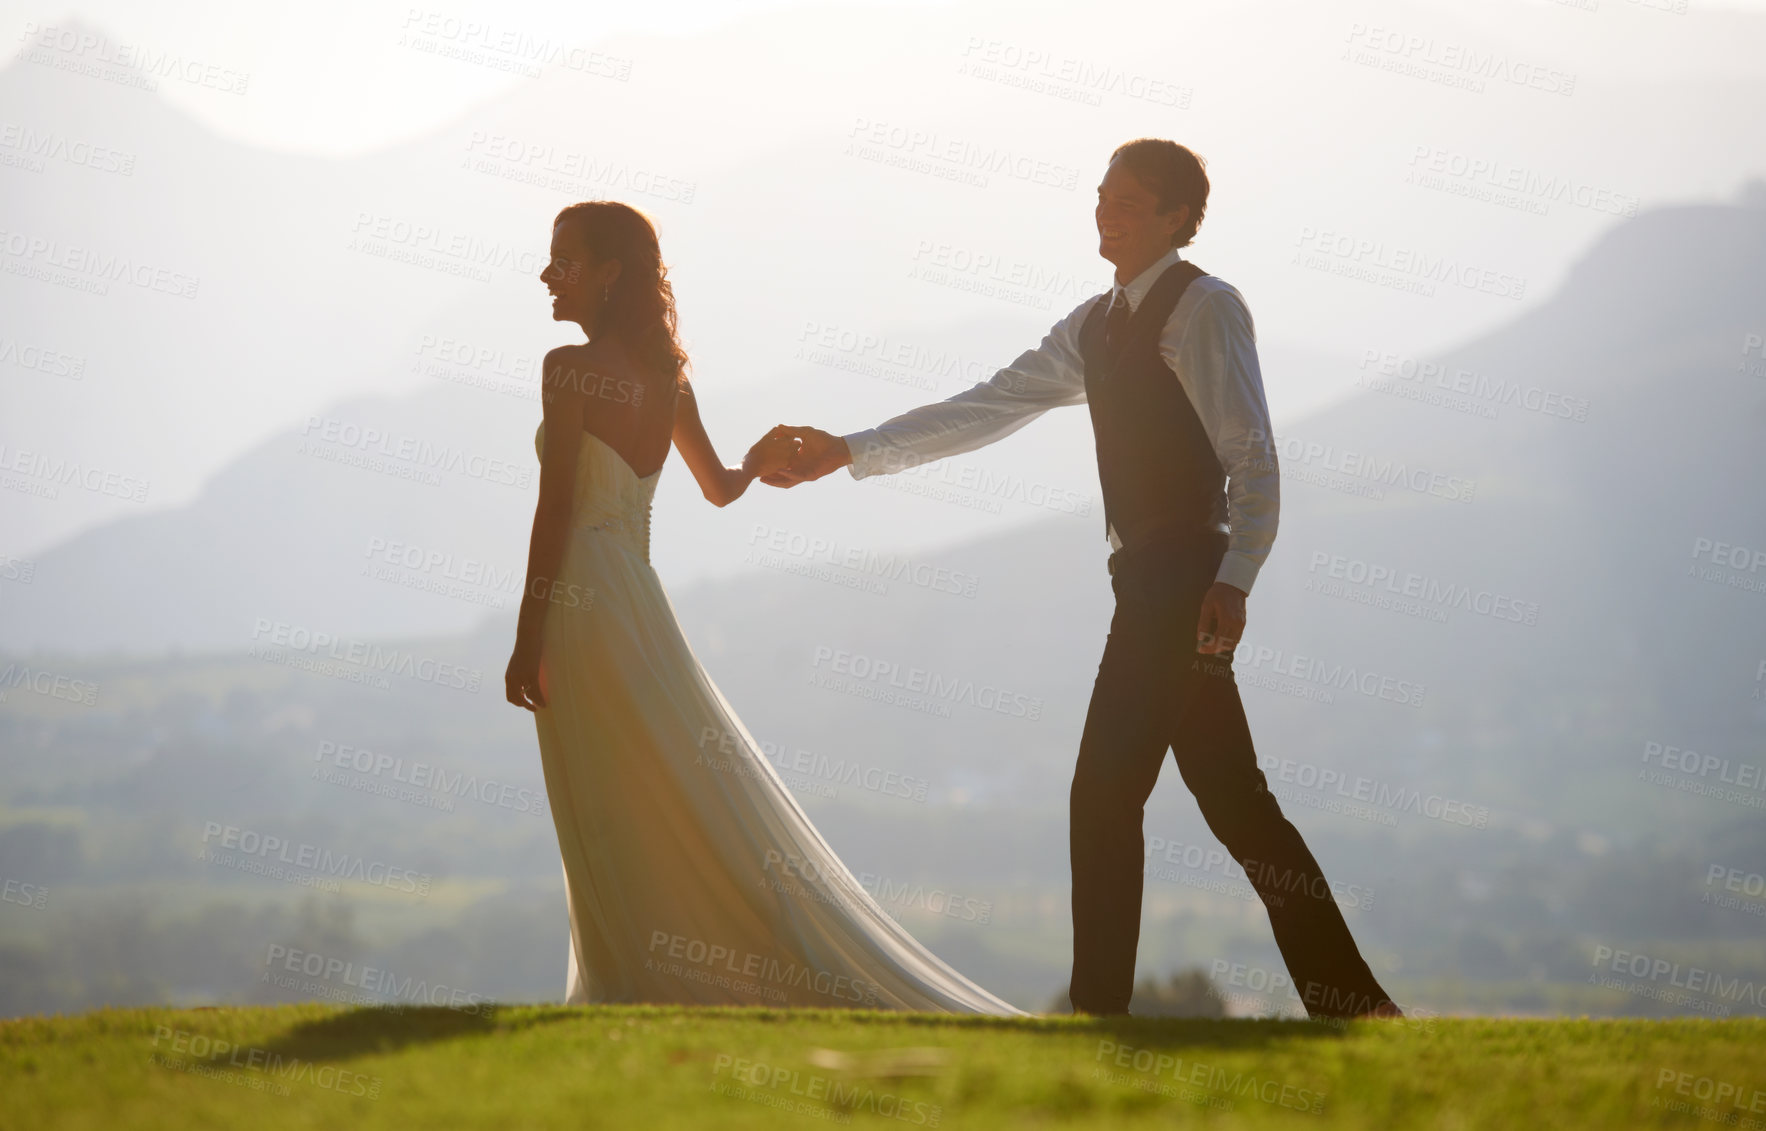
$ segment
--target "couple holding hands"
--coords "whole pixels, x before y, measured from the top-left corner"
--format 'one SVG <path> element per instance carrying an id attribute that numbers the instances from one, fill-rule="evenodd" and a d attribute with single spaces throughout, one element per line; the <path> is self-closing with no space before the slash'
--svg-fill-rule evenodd
<path id="1" fill-rule="evenodd" d="M 1076 1013 L 1126 1014 L 1132 992 L 1143 883 L 1142 811 L 1169 749 L 1207 822 L 1261 896 L 1294 987 L 1312 1017 L 1401 1017 L 1360 954 L 1313 856 L 1270 792 L 1256 757 L 1231 665 L 1251 589 L 1276 535 L 1280 483 L 1250 315 L 1238 290 L 1182 257 L 1202 221 L 1210 188 L 1200 158 L 1168 139 L 1135 139 L 1115 149 L 1097 186 L 1097 252 L 1115 267 L 1112 290 L 1086 300 L 990 380 L 856 434 L 780 425 L 760 440 L 737 468 L 724 467 L 704 429 L 677 336 L 674 298 L 651 223 L 616 201 L 570 205 L 556 218 L 546 282 L 556 320 L 578 323 L 589 340 L 548 353 L 543 369 L 540 492 L 506 697 L 533 713 L 562 860 L 571 933 L 565 1002 L 851 1007 L 1013 1015 L 1021 1012 L 934 956 L 876 903 L 818 833 L 691 651 L 648 556 L 651 498 L 670 449 L 678 450 L 709 502 L 727 506 L 755 480 L 789 489 L 846 468 L 858 479 L 973 450 L 1007 436 L 1050 408 L 1086 403 L 1093 420 L 1115 608 L 1087 712 L 1070 793 L 1073 953 L 1070 998 Z M 594 591 L 589 608 L 564 608 L 547 597 L 566 585 Z M 597 398 L 591 387 L 611 381 L 641 385 L 643 396 Z"/>

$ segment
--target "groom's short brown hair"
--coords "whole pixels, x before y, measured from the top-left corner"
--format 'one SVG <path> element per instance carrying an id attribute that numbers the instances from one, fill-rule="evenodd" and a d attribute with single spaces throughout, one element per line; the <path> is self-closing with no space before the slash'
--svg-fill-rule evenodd
<path id="1" fill-rule="evenodd" d="M 1172 247 L 1180 248 L 1190 245 L 1204 216 L 1210 186 L 1202 159 L 1188 148 L 1166 139 L 1142 138 L 1124 143 L 1111 154 L 1111 163 L 1121 157 L 1127 169 L 1158 199 L 1158 210 L 1162 213 L 1174 211 L 1182 204 L 1190 206 L 1186 224 L 1173 234 Z"/>

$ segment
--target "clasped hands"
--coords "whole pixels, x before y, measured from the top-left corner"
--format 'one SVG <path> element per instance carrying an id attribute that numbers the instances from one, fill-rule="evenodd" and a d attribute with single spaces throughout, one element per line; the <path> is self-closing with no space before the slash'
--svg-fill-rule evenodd
<path id="1" fill-rule="evenodd" d="M 821 478 L 853 462 L 846 440 L 813 427 L 778 425 L 757 442 L 744 459 L 743 469 L 770 486 L 786 488 Z M 1236 647 L 1246 626 L 1246 592 L 1232 585 L 1217 580 L 1204 595 L 1197 628 L 1197 652 L 1205 655 L 1230 654 Z"/>
<path id="2" fill-rule="evenodd" d="M 771 430 L 749 450 L 743 462 L 743 469 L 770 486 L 786 488 L 818 479 L 853 462 L 845 439 L 812 427 L 780 425 Z"/>

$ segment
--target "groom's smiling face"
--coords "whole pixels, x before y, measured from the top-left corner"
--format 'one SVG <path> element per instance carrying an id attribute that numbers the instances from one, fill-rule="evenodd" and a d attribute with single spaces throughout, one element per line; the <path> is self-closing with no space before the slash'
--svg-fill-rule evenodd
<path id="1" fill-rule="evenodd" d="M 1095 216 L 1099 238 L 1099 255 L 1117 266 L 1124 281 L 1131 279 L 1171 249 L 1173 236 L 1187 220 L 1188 206 L 1180 204 L 1171 212 L 1160 212 L 1158 197 L 1132 173 L 1120 157 L 1109 165 L 1099 186 Z"/>

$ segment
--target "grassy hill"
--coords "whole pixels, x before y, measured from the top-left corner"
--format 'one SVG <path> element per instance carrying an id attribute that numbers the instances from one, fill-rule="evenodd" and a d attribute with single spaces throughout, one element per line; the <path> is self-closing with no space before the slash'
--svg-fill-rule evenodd
<path id="1" fill-rule="evenodd" d="M 50 1127 L 785 1127 L 838 1123 L 935 1127 L 1497 1127 L 1676 1127 L 1711 1119 L 1757 1128 L 1766 1114 L 1765 1021 L 1561 1021 L 1438 1018 L 1332 1027 L 1304 1022 L 1033 1018 L 1019 1020 L 833 1011 L 704 1010 L 666 1007 L 345 1009 L 308 1004 L 275 1007 L 117 1010 L 0 1022 L 0 1082 L 12 1126 Z"/>

